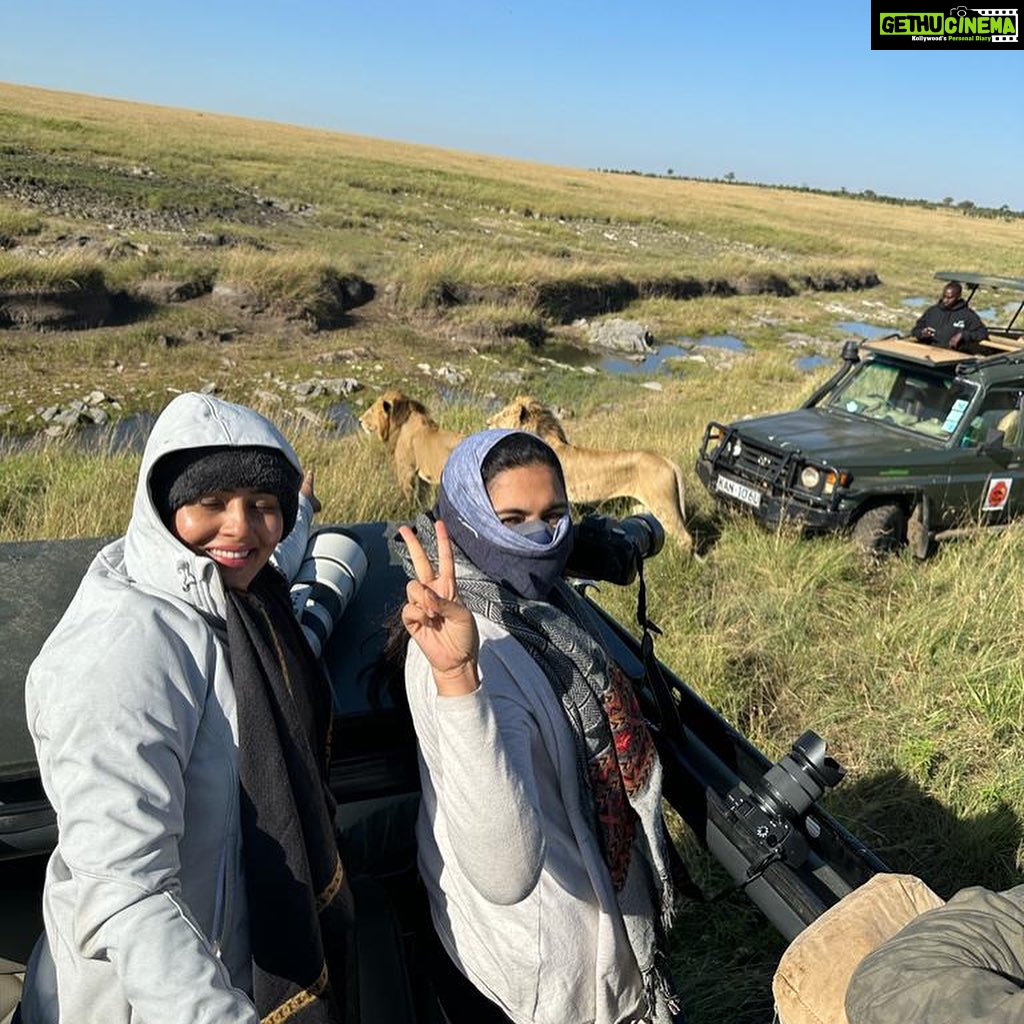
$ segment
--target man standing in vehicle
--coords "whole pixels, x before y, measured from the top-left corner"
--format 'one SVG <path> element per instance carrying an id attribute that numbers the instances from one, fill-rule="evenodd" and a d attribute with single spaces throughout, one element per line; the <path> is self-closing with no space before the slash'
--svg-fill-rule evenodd
<path id="1" fill-rule="evenodd" d="M 979 317 L 962 298 L 962 285 L 956 281 L 950 281 L 944 288 L 939 302 L 925 311 L 910 332 L 920 342 L 973 353 L 976 343 L 988 339 L 988 331 Z"/>

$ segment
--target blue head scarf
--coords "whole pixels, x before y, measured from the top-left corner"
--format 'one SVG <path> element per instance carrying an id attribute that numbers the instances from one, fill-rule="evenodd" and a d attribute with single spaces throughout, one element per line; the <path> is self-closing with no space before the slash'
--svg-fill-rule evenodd
<path id="1" fill-rule="evenodd" d="M 495 513 L 482 476 L 482 463 L 489 452 L 503 438 L 525 432 L 503 429 L 490 429 L 470 435 L 452 451 L 442 472 L 437 511 L 447 527 L 453 541 L 476 567 L 496 582 L 525 598 L 536 600 L 544 599 L 562 573 L 572 549 L 573 537 L 571 519 L 567 513 L 560 519 L 548 543 L 541 543 L 504 525 Z M 535 441 L 540 441 L 535 435 L 528 435 Z"/>

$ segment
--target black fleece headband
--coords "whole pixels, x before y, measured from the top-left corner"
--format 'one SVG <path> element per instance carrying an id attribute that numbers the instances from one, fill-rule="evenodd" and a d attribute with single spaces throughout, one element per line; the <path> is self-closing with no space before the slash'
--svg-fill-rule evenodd
<path id="1" fill-rule="evenodd" d="M 288 535 L 296 522 L 301 473 L 279 449 L 259 446 L 222 446 L 180 450 L 161 457 L 155 464 L 150 475 L 150 493 L 162 520 L 169 525 L 177 509 L 215 491 L 248 488 L 275 495 L 280 505 L 284 522 L 283 537 Z"/>

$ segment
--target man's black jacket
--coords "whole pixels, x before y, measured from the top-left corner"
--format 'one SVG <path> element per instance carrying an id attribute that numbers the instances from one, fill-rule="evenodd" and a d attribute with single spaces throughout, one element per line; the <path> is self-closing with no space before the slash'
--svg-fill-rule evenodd
<path id="1" fill-rule="evenodd" d="M 914 326 L 911 333 L 917 339 L 946 348 L 950 347 L 950 338 L 958 332 L 962 332 L 962 343 L 978 342 L 988 338 L 988 331 L 982 321 L 963 299 L 958 299 L 952 306 L 944 308 L 939 304 L 934 305 L 925 311 Z M 936 334 L 931 338 L 921 338 L 921 332 L 928 327 L 934 328 Z"/>

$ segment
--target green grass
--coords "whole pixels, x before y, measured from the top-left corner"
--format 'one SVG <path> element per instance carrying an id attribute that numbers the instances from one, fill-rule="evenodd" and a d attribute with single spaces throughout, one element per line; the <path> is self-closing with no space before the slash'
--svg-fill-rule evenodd
<path id="1" fill-rule="evenodd" d="M 0 290 L 11 291 L 30 291 L 54 289 L 88 289 L 104 286 L 104 266 L 98 258 L 69 251 L 53 257 L 23 256 L 18 250 L 10 251 L 0 251 Z"/>

